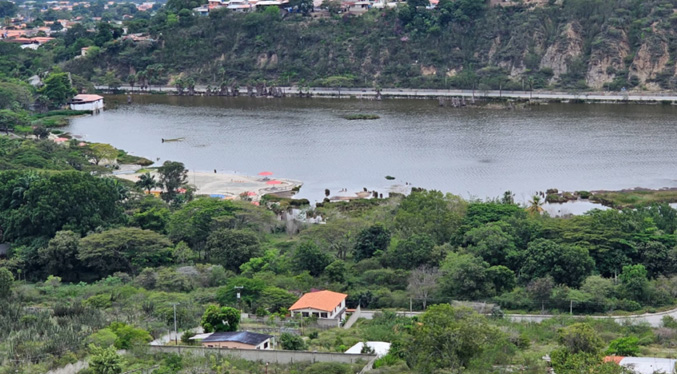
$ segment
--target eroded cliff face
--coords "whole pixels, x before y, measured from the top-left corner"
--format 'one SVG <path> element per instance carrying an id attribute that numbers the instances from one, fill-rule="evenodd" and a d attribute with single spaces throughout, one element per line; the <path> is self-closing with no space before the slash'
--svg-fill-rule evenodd
<path id="1" fill-rule="evenodd" d="M 657 75 L 665 69 L 670 59 L 670 55 L 667 43 L 664 36 L 660 34 L 655 34 L 643 42 L 630 67 L 630 75 L 639 78 L 639 81 L 649 89 L 661 89 L 657 82 L 653 82 Z"/>
<path id="2" fill-rule="evenodd" d="M 611 28 L 601 35 L 597 37 L 593 43 L 590 59 L 588 63 L 588 68 L 586 76 L 586 82 L 588 86 L 595 89 L 599 89 L 603 88 L 605 83 L 609 83 L 613 81 L 619 73 L 626 69 L 625 60 L 630 51 L 626 33 L 621 30 Z"/>
<path id="3" fill-rule="evenodd" d="M 540 65 L 540 69 L 551 69 L 553 73 L 553 81 L 557 80 L 562 74 L 566 74 L 570 63 L 581 56 L 583 48 L 583 40 L 580 34 L 581 26 L 577 21 L 566 24 L 560 36 L 555 43 L 549 46 L 541 60 Z"/>

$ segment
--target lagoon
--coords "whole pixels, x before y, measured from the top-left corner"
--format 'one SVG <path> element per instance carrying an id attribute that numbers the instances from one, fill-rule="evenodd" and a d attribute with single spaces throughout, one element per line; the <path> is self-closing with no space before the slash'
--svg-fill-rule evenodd
<path id="1" fill-rule="evenodd" d="M 126 96 L 106 96 L 107 110 L 99 115 L 72 119 L 66 130 L 91 142 L 106 142 L 133 154 L 153 159 L 182 161 L 190 170 L 240 173 L 253 176 L 265 169 L 280 177 L 300 180 L 305 183 L 298 196 L 319 202 L 324 196 L 324 189 L 358 191 L 364 187 L 386 193 L 395 185 L 410 183 L 415 186 L 449 192 L 468 198 L 493 198 L 510 189 L 519 201 L 525 201 L 537 191 L 553 188 L 570 191 L 581 190 L 619 189 L 637 187 L 656 188 L 677 186 L 677 108 L 669 105 L 631 105 L 553 104 L 532 107 L 528 110 L 506 110 L 439 107 L 436 100 L 423 100 L 279 99 L 134 95 L 133 104 L 126 104 Z M 358 113 L 376 114 L 381 118 L 373 120 L 345 120 L 345 116 Z M 183 138 L 182 141 L 162 143 L 161 138 Z M 397 177 L 394 181 L 385 180 L 386 175 Z"/>

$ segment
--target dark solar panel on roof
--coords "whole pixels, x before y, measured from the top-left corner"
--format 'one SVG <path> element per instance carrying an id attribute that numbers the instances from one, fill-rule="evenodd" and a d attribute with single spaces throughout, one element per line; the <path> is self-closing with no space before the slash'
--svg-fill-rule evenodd
<path id="1" fill-rule="evenodd" d="M 220 332 L 214 333 L 208 337 L 201 341 L 204 343 L 207 342 L 236 342 L 249 345 L 257 345 L 272 337 L 271 335 L 262 334 L 245 331 L 240 331 L 236 332 Z"/>

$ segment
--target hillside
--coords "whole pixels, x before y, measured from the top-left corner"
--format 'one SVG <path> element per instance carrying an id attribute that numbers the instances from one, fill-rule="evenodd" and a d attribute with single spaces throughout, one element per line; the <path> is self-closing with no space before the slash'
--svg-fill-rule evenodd
<path id="1" fill-rule="evenodd" d="M 65 69 L 103 83 L 127 82 L 134 73 L 132 81 L 148 81 L 152 84 L 174 84 L 174 78 L 181 76 L 180 84 L 202 83 L 216 86 L 236 84 L 302 84 L 324 86 L 376 86 L 499 89 L 548 88 L 573 90 L 630 88 L 653 90 L 674 89 L 677 84 L 674 56 L 677 52 L 676 0 L 575 0 L 511 3 L 460 0 L 455 2 L 441 1 L 436 10 L 416 7 L 414 2 L 391 10 L 373 9 L 361 16 L 331 15 L 325 11 L 312 12 L 307 18 L 299 14 L 283 14 L 275 8 L 247 14 L 233 13 L 224 9 L 210 12 L 209 16 L 200 17 L 176 6 L 163 9 L 149 21 L 128 21 L 129 32 L 148 33 L 152 41 L 114 40 L 98 44 L 102 47 L 88 57 L 65 62 Z M 68 35 L 64 38 L 78 45 L 87 45 L 80 39 L 99 40 L 87 35 Z"/>

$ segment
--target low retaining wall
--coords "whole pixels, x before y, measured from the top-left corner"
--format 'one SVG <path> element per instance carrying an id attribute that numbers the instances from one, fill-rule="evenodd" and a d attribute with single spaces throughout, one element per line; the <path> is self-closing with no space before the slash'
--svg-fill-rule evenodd
<path id="1" fill-rule="evenodd" d="M 351 354 L 320 352 L 295 351 L 273 350 L 259 350 L 225 349 L 184 346 L 150 346 L 150 352 L 175 353 L 187 353 L 198 356 L 205 356 L 211 354 L 230 356 L 250 361 L 258 361 L 270 363 L 288 364 L 301 361 L 318 362 L 334 362 L 352 364 L 360 360 L 367 362 L 371 361 L 376 355 L 358 354 Z"/>

